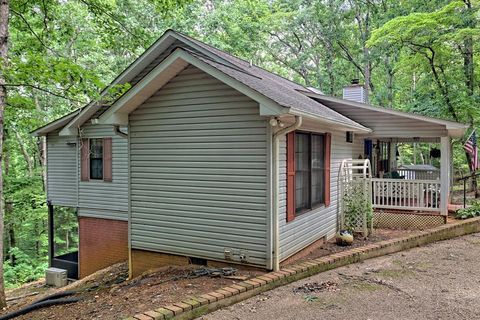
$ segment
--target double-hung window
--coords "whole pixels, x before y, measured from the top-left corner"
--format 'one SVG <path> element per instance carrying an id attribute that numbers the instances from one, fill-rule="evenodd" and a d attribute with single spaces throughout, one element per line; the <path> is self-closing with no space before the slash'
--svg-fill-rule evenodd
<path id="1" fill-rule="evenodd" d="M 107 182 L 112 182 L 112 137 L 107 137 L 105 138 L 89 138 L 81 139 L 81 146 L 80 150 L 81 156 L 81 181 L 100 180 Z"/>
<path id="2" fill-rule="evenodd" d="M 324 135 L 299 132 L 295 134 L 295 187 L 296 191 L 295 196 L 295 212 L 298 214 L 322 204 L 324 199 L 324 189 L 325 185 L 324 176 L 324 168 L 325 161 L 324 156 L 325 140 Z"/>
<path id="3" fill-rule="evenodd" d="M 90 179 L 97 180 L 103 180 L 103 139 L 99 138 L 90 139 L 90 155 L 89 159 L 90 165 Z"/>
<path id="4" fill-rule="evenodd" d="M 294 217 L 311 210 L 319 206 L 324 205 L 328 206 L 330 201 L 330 134 L 322 134 L 307 132 L 293 132 L 287 135 L 287 221 L 294 220 Z"/>

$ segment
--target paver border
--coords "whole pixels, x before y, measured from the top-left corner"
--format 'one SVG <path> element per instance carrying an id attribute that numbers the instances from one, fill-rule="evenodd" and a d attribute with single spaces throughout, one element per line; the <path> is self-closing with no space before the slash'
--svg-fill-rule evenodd
<path id="1" fill-rule="evenodd" d="M 480 217 L 441 226 L 414 234 L 355 248 L 319 258 L 287 266 L 276 272 L 272 272 L 201 295 L 187 298 L 181 301 L 153 310 L 146 311 L 127 318 L 124 320 L 165 320 L 169 319 L 182 320 L 190 320 L 200 316 L 231 305 L 259 294 L 292 282 L 326 271 L 350 264 L 416 247 L 473 233 L 480 232 Z"/>

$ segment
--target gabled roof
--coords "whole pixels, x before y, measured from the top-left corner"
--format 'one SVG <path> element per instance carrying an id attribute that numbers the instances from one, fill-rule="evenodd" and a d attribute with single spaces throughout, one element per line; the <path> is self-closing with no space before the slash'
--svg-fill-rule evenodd
<path id="1" fill-rule="evenodd" d="M 302 86 L 244 61 L 187 36 L 169 29 L 143 54 L 113 81 L 101 94 L 105 94 L 111 86 L 128 82 L 132 84 L 131 91 L 144 79 L 154 71 L 175 49 L 180 48 L 197 60 L 214 68 L 230 78 L 262 95 L 282 108 L 286 108 L 284 112 L 302 115 L 346 127 L 354 131 L 369 132 L 369 129 L 334 111 L 322 104 L 307 97 L 298 91 L 298 89 L 307 89 Z M 68 135 L 75 135 L 78 127 L 93 117 L 103 113 L 99 111 L 100 107 L 91 102 L 62 129 L 61 134 Z"/>
<path id="2" fill-rule="evenodd" d="M 300 115 L 333 124 L 359 132 L 371 132 L 369 128 L 345 116 L 329 107 L 332 103 L 340 103 L 359 108 L 372 108 L 380 112 L 385 112 L 408 118 L 419 119 L 427 122 L 444 124 L 450 130 L 458 135 L 466 129 L 466 125 L 387 109 L 379 108 L 368 105 L 331 97 L 319 93 L 222 51 L 190 37 L 172 30 L 167 30 L 162 36 L 112 82 L 101 94 L 105 94 L 113 85 L 128 83 L 132 85 L 129 91 L 108 107 L 101 107 L 93 102 L 83 108 L 68 120 L 60 122 L 65 126 L 60 133 L 64 135 L 75 135 L 79 126 L 93 118 L 98 118 L 99 123 L 119 124 L 114 121 L 125 122 L 128 117 L 119 111 L 122 107 L 129 112 L 148 97 L 154 89 L 158 89 L 188 64 L 192 64 L 220 79 L 246 95 L 259 102 L 261 108 L 268 105 L 275 106 L 278 113 Z M 35 130 L 36 134 L 45 134 L 50 125 Z M 159 75 L 166 70 L 170 72 L 166 75 Z M 154 79 L 157 87 L 150 84 Z M 117 112 L 120 117 L 111 117 Z M 134 99 L 133 94 L 141 94 Z"/>

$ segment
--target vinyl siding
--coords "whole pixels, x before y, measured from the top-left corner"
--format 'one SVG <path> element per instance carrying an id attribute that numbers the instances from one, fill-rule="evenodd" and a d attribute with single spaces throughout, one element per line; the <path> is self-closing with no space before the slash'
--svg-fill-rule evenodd
<path id="1" fill-rule="evenodd" d="M 76 138 L 62 136 L 58 136 L 58 132 L 54 132 L 47 135 L 47 198 L 51 201 L 53 205 L 77 207 L 77 189 L 78 185 L 77 176 L 77 155 Z"/>
<path id="2" fill-rule="evenodd" d="M 367 102 L 366 101 L 366 95 L 367 93 L 364 87 L 364 86 L 357 85 L 355 86 L 349 86 L 344 88 L 343 91 L 343 99 L 363 103 Z"/>
<path id="3" fill-rule="evenodd" d="M 118 136 L 114 134 L 112 126 L 106 125 L 99 125 L 85 124 L 81 129 L 80 138 L 97 138 L 112 137 L 112 182 L 105 182 L 100 180 L 80 181 L 79 186 L 79 209 L 78 216 L 122 220 L 128 220 L 128 164 L 127 139 Z M 125 127 L 121 130 L 126 132 Z"/>
<path id="4" fill-rule="evenodd" d="M 337 221 L 337 202 L 338 196 L 337 192 L 338 188 L 337 181 L 339 170 L 342 160 L 356 158 L 363 153 L 363 140 L 359 138 L 355 137 L 354 143 L 349 143 L 345 142 L 345 132 L 332 132 L 331 161 L 331 182 L 330 180 L 331 204 L 327 209 L 323 206 L 309 212 L 299 215 L 292 221 L 286 223 L 286 141 L 285 137 L 280 138 L 279 167 L 279 202 L 280 254 L 281 260 L 285 259 L 319 239 L 325 237 L 330 238 L 335 234 Z"/>
<path id="5" fill-rule="evenodd" d="M 334 103 L 329 103 L 328 106 L 334 110 L 363 125 L 373 130 L 373 133 L 368 135 L 372 137 L 385 137 L 400 138 L 405 137 L 409 138 L 416 137 L 436 137 L 447 136 L 447 132 L 444 125 L 436 124 L 414 119 L 388 114 L 371 110 L 363 109 L 350 106 L 346 106 Z"/>
<path id="6" fill-rule="evenodd" d="M 224 260 L 224 249 L 231 249 L 234 255 L 233 260 L 239 261 L 238 255 L 242 249 L 248 256 L 248 263 L 266 266 L 267 236 L 267 120 L 259 116 L 259 107 L 257 103 L 196 68 L 189 66 L 130 115 L 131 225 L 132 248 L 219 260 Z"/>

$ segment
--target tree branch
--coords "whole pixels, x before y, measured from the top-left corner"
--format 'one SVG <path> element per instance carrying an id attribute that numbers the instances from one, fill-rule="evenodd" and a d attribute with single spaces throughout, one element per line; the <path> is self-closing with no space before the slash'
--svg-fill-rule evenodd
<path id="1" fill-rule="evenodd" d="M 8 87 L 27 87 L 36 90 L 44 92 L 53 96 L 61 98 L 69 101 L 76 102 L 84 104 L 88 102 L 69 97 L 49 90 L 35 85 L 29 84 L 6 84 L 3 86 Z"/>
<path id="2" fill-rule="evenodd" d="M 85 0 L 81 0 L 79 1 L 89 7 L 94 8 L 107 16 L 113 21 L 119 25 L 121 29 L 122 29 L 133 37 L 136 38 L 141 38 L 135 34 L 122 22 L 116 17 L 102 8 L 96 4 Z"/>
<path id="3" fill-rule="evenodd" d="M 342 50 L 345 54 L 345 56 L 342 55 L 342 57 L 346 60 L 351 62 L 359 71 L 362 75 L 363 76 L 365 76 L 363 68 L 357 63 L 346 46 L 340 41 L 337 41 L 338 44 Z"/>
<path id="4" fill-rule="evenodd" d="M 40 43 L 44 48 L 50 51 L 56 55 L 61 57 L 62 55 L 55 50 L 46 45 L 42 38 L 34 31 L 30 24 L 27 20 L 22 14 L 18 12 L 13 9 L 10 9 L 11 12 L 19 17 L 25 24 L 29 30 Z"/>

